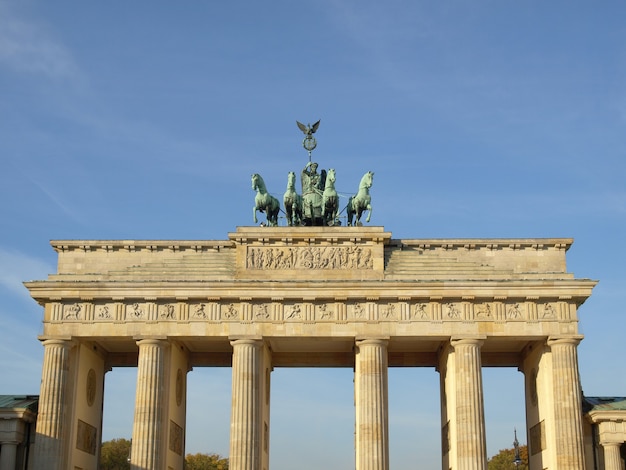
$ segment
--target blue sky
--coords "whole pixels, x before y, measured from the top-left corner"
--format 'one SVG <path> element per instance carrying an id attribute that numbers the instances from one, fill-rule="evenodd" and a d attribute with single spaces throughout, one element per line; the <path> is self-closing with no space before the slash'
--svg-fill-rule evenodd
<path id="1" fill-rule="evenodd" d="M 236 226 L 252 224 L 250 174 L 261 173 L 271 193 L 283 194 L 288 171 L 299 171 L 308 160 L 296 122 L 321 121 L 314 158 L 322 168 L 336 168 L 339 192 L 354 193 L 364 172 L 374 170 L 372 225 L 384 226 L 395 238 L 572 237 L 576 241 L 568 253 L 568 269 L 578 277 L 601 280 L 591 299 L 580 308 L 580 329 L 586 337 L 579 348 L 582 383 L 586 395 L 626 395 L 623 291 L 626 256 L 626 3 L 619 1 L 489 1 L 467 2 L 321 0 L 314 2 L 273 1 L 105 2 L 0 0 L 0 332 L 0 394 L 39 392 L 42 351 L 36 337 L 41 331 L 42 309 L 30 299 L 21 281 L 44 278 L 56 268 L 49 239 L 224 239 Z M 271 444 L 273 470 L 354 467 L 352 376 L 351 370 L 276 369 L 273 375 Z M 391 467 L 395 469 L 439 468 L 438 374 L 432 369 L 390 370 Z M 228 452 L 230 369 L 197 369 L 189 374 L 190 407 L 187 452 Z M 524 428 L 522 375 L 514 370 L 484 370 L 489 455 L 512 444 L 514 427 Z M 108 373 L 104 438 L 130 437 L 135 378 L 133 369 Z"/>

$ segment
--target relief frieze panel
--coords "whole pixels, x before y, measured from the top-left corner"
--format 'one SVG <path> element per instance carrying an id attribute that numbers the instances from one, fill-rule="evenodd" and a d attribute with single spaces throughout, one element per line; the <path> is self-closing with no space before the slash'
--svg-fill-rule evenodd
<path id="1" fill-rule="evenodd" d="M 252 270 L 373 270 L 373 254 L 371 248 L 358 246 L 308 246 L 304 247 L 247 247 L 246 268 Z"/>
<path id="2" fill-rule="evenodd" d="M 65 304 L 54 302 L 49 305 L 52 321 L 73 322 L 169 322 L 192 321 L 275 322 L 292 321 L 314 322 L 353 321 L 358 322 L 377 321 L 430 322 L 453 321 L 495 321 L 499 322 L 516 321 L 536 322 L 569 320 L 575 313 L 567 302 L 556 302 L 495 300 L 490 302 L 419 300 L 380 301 L 374 298 L 361 301 L 349 301 L 343 298 L 339 301 L 320 302 L 313 300 L 301 302 L 288 302 L 277 300 L 254 302 L 250 299 L 238 302 L 231 302 L 211 298 L 205 301 L 145 302 L 72 302 Z"/>

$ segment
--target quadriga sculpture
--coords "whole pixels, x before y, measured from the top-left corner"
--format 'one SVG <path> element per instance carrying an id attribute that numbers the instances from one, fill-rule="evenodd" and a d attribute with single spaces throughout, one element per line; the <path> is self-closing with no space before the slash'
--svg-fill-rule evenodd
<path id="1" fill-rule="evenodd" d="M 263 178 L 258 174 L 256 173 L 252 175 L 252 189 L 257 191 L 255 198 L 255 205 L 253 209 L 253 218 L 255 225 L 258 221 L 256 212 L 258 211 L 266 214 L 267 224 L 270 226 L 278 226 L 278 215 L 280 208 L 279 201 L 275 197 L 268 193 Z"/>
<path id="2" fill-rule="evenodd" d="M 362 178 L 360 182 L 358 191 L 356 195 L 350 197 L 347 207 L 348 225 L 353 226 L 353 220 L 356 215 L 355 225 L 359 226 L 362 225 L 360 221 L 363 211 L 368 210 L 369 211 L 366 222 L 369 222 L 372 214 L 371 197 L 369 193 L 369 189 L 372 185 L 374 172 L 368 171 Z"/>

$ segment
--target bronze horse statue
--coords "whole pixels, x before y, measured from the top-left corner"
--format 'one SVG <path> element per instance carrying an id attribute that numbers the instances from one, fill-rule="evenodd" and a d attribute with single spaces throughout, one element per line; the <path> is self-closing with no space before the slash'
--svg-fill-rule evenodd
<path id="1" fill-rule="evenodd" d="M 283 197 L 283 203 L 285 210 L 288 226 L 297 226 L 301 224 L 302 216 L 302 196 L 296 192 L 295 186 L 296 180 L 296 176 L 294 172 L 288 172 L 288 178 L 287 187 Z"/>
<path id="2" fill-rule="evenodd" d="M 339 198 L 336 190 L 335 189 L 336 173 L 334 169 L 329 169 L 327 173 L 324 190 L 322 196 L 322 216 L 324 223 L 324 225 L 329 226 L 335 225 L 338 213 L 339 205 Z"/>
<path id="3" fill-rule="evenodd" d="M 371 197 L 369 193 L 369 189 L 372 185 L 374 172 L 368 171 L 362 178 L 360 182 L 358 191 L 356 195 L 350 197 L 347 207 L 348 226 L 353 226 L 353 220 L 356 215 L 355 225 L 360 226 L 362 225 L 360 221 L 363 211 L 368 210 L 369 211 L 366 222 L 369 222 L 372 214 Z"/>
<path id="4" fill-rule="evenodd" d="M 256 212 L 258 211 L 266 214 L 267 225 L 272 226 L 278 226 L 278 215 L 280 208 L 279 201 L 275 197 L 268 193 L 263 178 L 258 174 L 256 173 L 252 175 L 252 189 L 257 191 L 255 198 L 255 205 L 253 209 L 253 218 L 255 225 L 258 221 Z"/>

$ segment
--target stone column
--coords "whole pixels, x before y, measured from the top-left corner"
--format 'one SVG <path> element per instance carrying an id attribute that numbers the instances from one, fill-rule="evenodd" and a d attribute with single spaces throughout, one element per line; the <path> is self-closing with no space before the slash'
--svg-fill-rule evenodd
<path id="1" fill-rule="evenodd" d="M 604 450 L 604 470 L 623 470 L 621 456 L 620 451 L 621 443 L 615 443 L 603 443 L 602 446 Z"/>
<path id="2" fill-rule="evenodd" d="M 582 417 L 582 405 L 577 356 L 577 346 L 580 341 L 581 337 L 569 337 L 565 338 L 549 338 L 548 345 L 551 349 L 552 357 L 552 368 L 554 391 L 554 412 L 556 447 L 555 451 L 556 457 L 556 467 L 560 470 L 568 469 L 577 470 L 585 468 Z"/>
<path id="3" fill-rule="evenodd" d="M 450 342 L 454 349 L 455 358 L 456 408 L 456 439 L 458 470 L 483 470 L 487 468 L 486 442 L 481 362 L 481 352 L 482 340 L 473 338 L 454 339 Z"/>
<path id="4" fill-rule="evenodd" d="M 142 339 L 137 342 L 139 349 L 136 395 L 131 454 L 131 470 L 160 469 L 165 464 L 162 460 L 163 452 L 167 445 L 163 422 L 163 416 L 166 405 L 165 398 L 165 351 L 168 346 L 168 342 L 161 339 Z"/>
<path id="5" fill-rule="evenodd" d="M 43 341 L 44 348 L 43 371 L 42 376 L 36 432 L 37 436 L 35 442 L 33 466 L 34 470 L 64 470 L 65 465 L 66 449 L 68 438 L 64 423 L 69 408 L 66 395 L 69 370 L 69 358 L 71 346 L 71 342 L 67 340 L 59 340 L 52 339 Z"/>
<path id="6" fill-rule="evenodd" d="M 356 445 L 356 470 L 389 470 L 388 409 L 388 362 L 387 347 L 388 341 L 384 339 L 365 339 L 356 342 L 357 348 L 355 364 Z"/>
<path id="7" fill-rule="evenodd" d="M 238 339 L 230 342 L 233 347 L 232 370 L 232 397 L 229 468 L 233 470 L 261 470 L 262 452 L 262 366 L 262 359 L 263 341 L 259 339 Z"/>
<path id="8" fill-rule="evenodd" d="M 0 470 L 15 470 L 16 466 L 17 447 L 19 443 L 16 441 L 6 441 L 1 443 L 0 460 Z"/>

